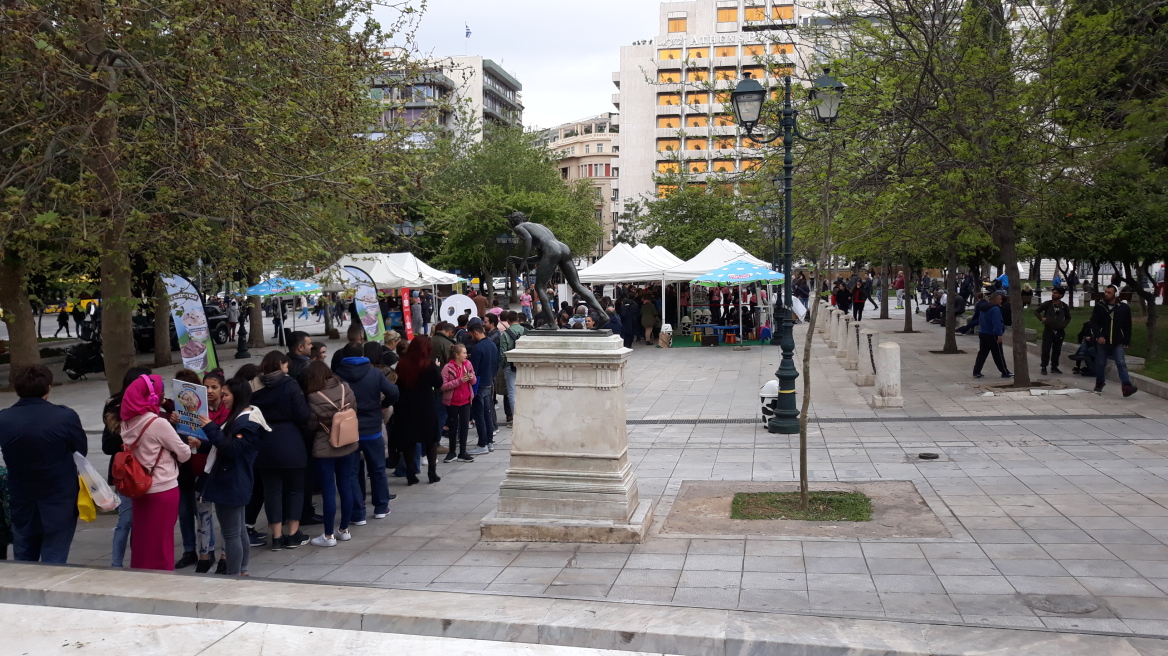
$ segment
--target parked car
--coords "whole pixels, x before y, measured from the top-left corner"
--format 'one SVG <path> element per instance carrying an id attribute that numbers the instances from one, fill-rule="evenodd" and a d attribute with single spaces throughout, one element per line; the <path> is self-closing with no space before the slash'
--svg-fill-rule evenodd
<path id="1" fill-rule="evenodd" d="M 209 331 L 216 345 L 222 345 L 228 343 L 229 329 L 225 312 L 216 305 L 204 305 Z M 134 319 L 133 332 L 135 342 L 138 352 L 151 352 L 154 348 L 154 316 L 144 314 Z M 179 349 L 177 334 L 172 319 L 169 323 L 170 343 L 172 352 Z"/>

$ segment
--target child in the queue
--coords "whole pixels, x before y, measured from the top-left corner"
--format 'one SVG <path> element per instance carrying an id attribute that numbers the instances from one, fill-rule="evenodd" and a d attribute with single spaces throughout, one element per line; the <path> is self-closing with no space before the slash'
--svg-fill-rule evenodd
<path id="1" fill-rule="evenodd" d="M 220 387 L 218 394 L 219 404 L 213 414 L 220 416 L 219 420 L 204 416 L 200 418 L 209 442 L 213 448 L 205 466 L 206 475 L 200 501 L 213 505 L 220 524 L 225 556 L 223 573 L 231 575 L 247 575 L 250 546 L 248 534 L 245 529 L 245 508 L 252 494 L 254 475 L 253 470 L 261 435 L 271 431 L 259 409 L 250 405 L 252 393 L 250 384 L 245 381 L 234 380 Z"/>
<path id="2" fill-rule="evenodd" d="M 448 424 L 450 428 L 450 446 L 445 462 L 456 459 L 467 462 L 473 462 L 474 458 L 467 453 L 467 443 L 471 406 L 474 396 L 473 387 L 477 380 L 474 368 L 468 360 L 466 346 L 457 342 L 450 347 L 451 360 L 441 369 L 442 381 L 442 403 L 448 407 Z"/>

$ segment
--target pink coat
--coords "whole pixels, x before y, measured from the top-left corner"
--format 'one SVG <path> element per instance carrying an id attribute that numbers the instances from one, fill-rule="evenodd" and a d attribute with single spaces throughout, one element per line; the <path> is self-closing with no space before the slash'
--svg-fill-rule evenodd
<path id="1" fill-rule="evenodd" d="M 151 419 L 157 417 L 150 412 L 122 422 L 121 435 L 125 445 L 135 444 L 132 454 L 152 476 L 152 485 L 147 494 L 163 492 L 177 487 L 178 465 L 190 459 L 192 454 L 191 449 L 187 442 L 178 435 L 165 417 L 158 417 L 151 423 Z"/>
<path id="2" fill-rule="evenodd" d="M 465 361 L 460 365 L 453 358 L 442 368 L 443 388 L 443 404 L 449 406 L 461 406 L 470 404 L 473 399 L 473 385 L 478 381 L 474 369 L 469 360 Z M 470 382 L 462 382 L 461 378 L 465 371 L 471 374 Z"/>

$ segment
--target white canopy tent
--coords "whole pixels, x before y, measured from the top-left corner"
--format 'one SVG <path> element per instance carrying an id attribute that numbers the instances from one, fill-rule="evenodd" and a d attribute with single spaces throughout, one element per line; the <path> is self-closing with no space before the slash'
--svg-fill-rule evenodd
<path id="1" fill-rule="evenodd" d="M 466 280 L 456 275 L 435 269 L 419 259 L 411 253 L 393 253 L 385 255 L 391 262 L 414 277 L 415 282 L 413 286 L 452 285 Z"/>
<path id="2" fill-rule="evenodd" d="M 676 266 L 682 264 L 683 261 L 668 250 L 662 246 L 655 246 L 652 250 L 658 255 L 661 260 L 671 264 L 671 266 Z"/>
<path id="3" fill-rule="evenodd" d="M 381 289 L 408 287 L 417 276 L 400 267 L 389 258 L 387 254 L 379 253 L 367 253 L 363 254 L 350 254 L 343 256 L 336 265 L 341 267 L 350 266 L 358 267 L 368 273 L 372 278 L 376 286 Z"/>
<path id="4" fill-rule="evenodd" d="M 690 281 L 736 261 L 743 261 L 770 269 L 770 264 L 749 254 L 746 250 L 733 242 L 719 238 L 712 242 L 698 254 L 689 260 L 666 271 L 665 276 L 666 280 L 673 282 Z"/>
<path id="5" fill-rule="evenodd" d="M 322 292 L 328 293 L 344 291 L 347 278 L 339 263 L 331 266 L 308 278 L 304 281 L 320 286 Z"/>
<path id="6" fill-rule="evenodd" d="M 661 280 L 666 267 L 656 259 L 648 257 L 624 243 L 619 243 L 595 263 L 579 272 L 580 281 L 590 284 L 657 280 Z"/>

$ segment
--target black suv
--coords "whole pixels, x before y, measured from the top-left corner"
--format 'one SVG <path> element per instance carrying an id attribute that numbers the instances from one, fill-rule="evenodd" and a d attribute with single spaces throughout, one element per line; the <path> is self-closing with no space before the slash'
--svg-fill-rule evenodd
<path id="1" fill-rule="evenodd" d="M 153 314 L 144 314 L 134 318 L 133 332 L 135 343 L 139 353 L 152 352 L 154 348 L 154 321 Z M 216 345 L 226 344 L 229 336 L 229 329 L 225 312 L 215 305 L 205 305 L 204 309 L 210 333 Z M 176 352 L 179 348 L 177 334 L 172 320 L 169 324 L 171 350 Z"/>

